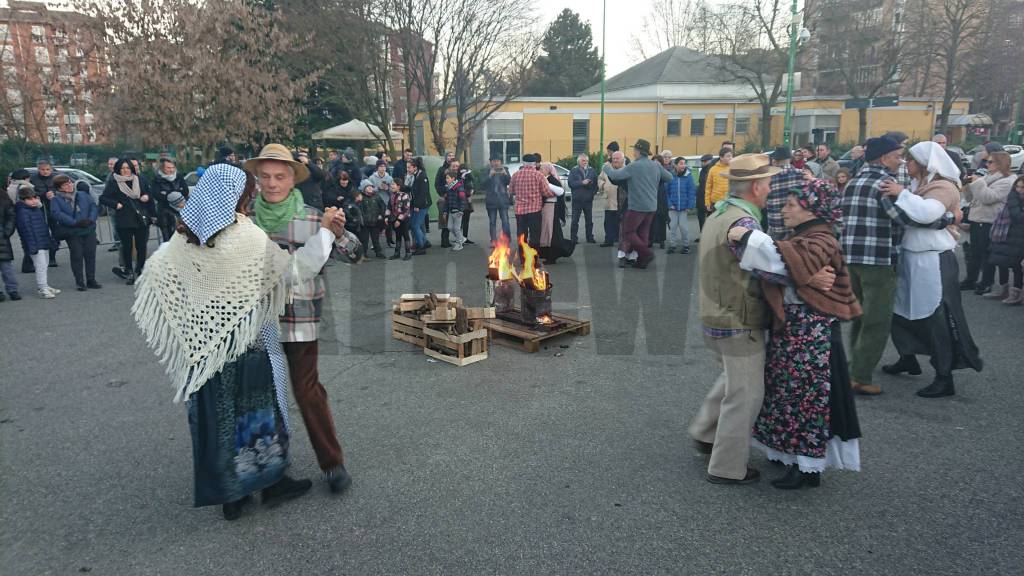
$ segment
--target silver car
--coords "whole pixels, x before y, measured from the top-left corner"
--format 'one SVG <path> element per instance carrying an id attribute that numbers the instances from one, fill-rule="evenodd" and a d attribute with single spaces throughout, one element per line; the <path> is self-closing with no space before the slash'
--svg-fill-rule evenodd
<path id="1" fill-rule="evenodd" d="M 71 178 L 75 186 L 76 190 L 88 191 L 102 212 L 103 208 L 99 202 L 100 195 L 102 194 L 105 186 L 105 182 L 83 170 L 66 166 L 54 166 L 54 174 L 62 174 Z M 29 167 L 25 169 L 34 176 L 37 172 L 37 167 Z"/>

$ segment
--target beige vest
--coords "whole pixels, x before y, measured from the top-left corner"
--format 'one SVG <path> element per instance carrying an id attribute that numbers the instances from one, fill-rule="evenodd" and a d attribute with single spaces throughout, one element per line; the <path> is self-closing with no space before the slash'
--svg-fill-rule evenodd
<path id="1" fill-rule="evenodd" d="M 766 329 L 770 323 L 770 311 L 761 291 L 760 282 L 748 272 L 741 269 L 735 256 L 729 248 L 727 235 L 731 224 L 750 215 L 737 206 L 729 206 L 723 213 L 710 215 L 705 223 L 700 244 L 700 269 L 701 279 L 700 312 L 702 324 L 706 327 L 718 329 Z"/>

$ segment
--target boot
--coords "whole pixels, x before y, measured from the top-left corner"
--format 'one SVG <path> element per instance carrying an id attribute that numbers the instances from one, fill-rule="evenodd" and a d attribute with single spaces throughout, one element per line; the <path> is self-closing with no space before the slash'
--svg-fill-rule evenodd
<path id="1" fill-rule="evenodd" d="M 397 244 L 395 248 L 394 254 L 388 259 L 390 260 L 396 260 L 400 258 L 401 256 L 401 245 Z"/>
<path id="2" fill-rule="evenodd" d="M 1009 297 L 1009 288 L 1008 284 L 993 284 L 989 292 L 983 294 L 983 298 L 1004 300 Z"/>
<path id="3" fill-rule="evenodd" d="M 441 248 L 451 248 L 450 237 L 450 231 L 447 229 L 442 229 L 441 234 Z"/>
<path id="4" fill-rule="evenodd" d="M 136 281 L 136 276 L 133 272 L 129 272 L 125 278 L 126 282 L 125 283 L 130 286 L 134 285 Z"/>
<path id="5" fill-rule="evenodd" d="M 413 251 L 411 250 L 410 246 L 406 245 L 404 249 L 405 249 L 405 253 L 402 259 L 404 261 L 412 260 L 411 259 L 413 255 Z"/>
<path id="6" fill-rule="evenodd" d="M 241 515 L 244 506 L 251 501 L 251 495 L 246 496 L 233 502 L 229 502 L 222 505 L 222 512 L 225 519 L 229 521 L 233 521 L 239 519 Z"/>
<path id="7" fill-rule="evenodd" d="M 915 355 L 901 355 L 899 360 L 895 363 L 882 366 L 882 371 L 887 374 L 894 375 L 898 375 L 904 373 L 915 376 L 923 373 Z"/>
<path id="8" fill-rule="evenodd" d="M 1006 305 L 1018 306 L 1024 304 L 1024 292 L 1022 289 L 1013 287 L 1009 289 L 1009 297 L 1001 301 Z"/>
<path id="9" fill-rule="evenodd" d="M 806 473 L 800 472 L 798 465 L 794 464 L 788 467 L 785 475 L 781 478 L 771 481 L 772 486 L 778 489 L 789 490 L 793 490 L 798 489 L 804 486 L 812 487 L 816 487 L 820 486 L 820 473 Z"/>
<path id="10" fill-rule="evenodd" d="M 330 491 L 335 494 L 340 493 L 347 489 L 352 483 L 352 479 L 343 464 L 335 469 L 325 473 Z"/>
<path id="11" fill-rule="evenodd" d="M 261 495 L 261 501 L 263 505 L 275 505 L 281 502 L 298 497 L 306 493 L 312 487 L 312 481 L 308 479 L 298 480 L 293 479 L 285 475 L 275 484 L 262 490 Z"/>
<path id="12" fill-rule="evenodd" d="M 939 376 L 937 375 L 933 383 L 928 386 L 917 391 L 915 395 L 925 398 L 936 398 L 946 396 L 951 396 L 955 394 L 955 389 L 952 376 Z"/>

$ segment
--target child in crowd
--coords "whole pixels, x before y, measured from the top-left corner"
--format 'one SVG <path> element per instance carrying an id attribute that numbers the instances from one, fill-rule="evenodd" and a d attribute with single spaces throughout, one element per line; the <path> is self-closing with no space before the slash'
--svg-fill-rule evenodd
<path id="1" fill-rule="evenodd" d="M 840 168 L 836 174 L 836 186 L 841 197 L 844 190 L 846 186 L 852 177 L 851 172 L 848 168 Z"/>
<path id="2" fill-rule="evenodd" d="M 461 179 L 454 172 L 447 172 L 445 176 L 445 210 L 448 215 L 448 227 L 453 251 L 460 251 L 464 248 L 465 239 L 462 233 L 462 222 L 467 196 Z"/>
<path id="3" fill-rule="evenodd" d="M 395 252 L 390 259 L 395 260 L 401 257 L 401 250 L 404 245 L 406 255 L 401 259 L 408 260 L 412 257 L 410 241 L 411 196 L 408 191 L 403 191 L 398 183 L 393 181 L 391 185 L 390 196 L 391 201 L 389 213 L 389 226 L 394 230 L 395 244 Z"/>
<path id="4" fill-rule="evenodd" d="M 25 248 L 35 266 L 35 273 L 39 298 L 52 299 L 61 291 L 49 287 L 47 275 L 49 260 L 49 251 L 53 245 L 53 242 L 42 203 L 31 185 L 23 185 L 18 192 L 19 200 L 16 207 L 16 226 L 19 234 L 25 244 Z"/>
<path id="5" fill-rule="evenodd" d="M 12 300 L 21 300 L 15 271 L 13 250 L 10 238 L 16 230 L 16 217 L 14 204 L 9 195 L 0 191 L 0 274 L 2 274 L 6 295 L 0 291 L 0 301 L 4 301 L 8 296 Z M 15 198 L 17 191 L 15 189 Z"/>
<path id="6" fill-rule="evenodd" d="M 385 257 L 380 244 L 380 235 L 384 222 L 384 216 L 387 211 L 387 207 L 377 192 L 375 185 L 365 179 L 361 184 L 362 198 L 358 205 L 362 213 L 364 233 L 366 239 L 362 241 L 368 253 L 371 241 L 375 257 L 383 259 Z M 365 258 L 369 261 L 369 255 Z"/>

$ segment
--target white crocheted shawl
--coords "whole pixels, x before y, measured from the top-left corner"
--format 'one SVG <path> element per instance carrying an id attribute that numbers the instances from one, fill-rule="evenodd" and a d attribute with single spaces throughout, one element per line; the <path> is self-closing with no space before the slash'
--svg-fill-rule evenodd
<path id="1" fill-rule="evenodd" d="M 283 278 L 291 263 L 290 255 L 270 240 L 267 235 L 244 215 L 238 214 L 236 223 L 229 225 L 215 238 L 213 247 L 191 245 L 182 234 L 176 234 L 147 260 L 145 268 L 136 285 L 136 299 L 131 311 L 134 318 L 169 375 L 176 391 L 174 402 L 189 397 L 226 364 L 236 359 L 259 340 L 261 327 L 267 322 L 276 322 L 283 312 L 288 290 Z"/>

